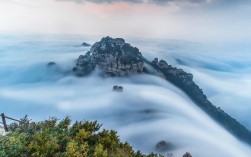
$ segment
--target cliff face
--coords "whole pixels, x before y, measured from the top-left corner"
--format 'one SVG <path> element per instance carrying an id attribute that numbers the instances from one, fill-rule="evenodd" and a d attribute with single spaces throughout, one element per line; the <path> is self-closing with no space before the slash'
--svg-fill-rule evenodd
<path id="1" fill-rule="evenodd" d="M 100 70 L 104 76 L 126 76 L 138 74 L 142 73 L 146 73 L 159 76 L 169 81 L 181 89 L 203 110 L 217 122 L 221 125 L 227 130 L 241 140 L 246 142 L 251 145 L 251 132 L 233 118 L 219 108 L 215 107 L 207 98 L 199 87 L 193 80 L 193 75 L 182 70 L 171 66 L 166 61 L 162 60 L 159 61 L 157 57 L 151 62 L 144 58 L 137 48 L 133 47 L 129 44 L 124 42 L 126 41 L 120 38 L 114 39 L 108 37 L 104 37 L 101 41 L 96 43 L 92 46 L 91 50 L 84 55 L 79 56 L 76 65 L 73 69 L 76 75 L 81 76 L 87 75 L 96 69 Z M 145 65 L 149 65 L 153 67 L 155 71 L 148 71 Z"/>

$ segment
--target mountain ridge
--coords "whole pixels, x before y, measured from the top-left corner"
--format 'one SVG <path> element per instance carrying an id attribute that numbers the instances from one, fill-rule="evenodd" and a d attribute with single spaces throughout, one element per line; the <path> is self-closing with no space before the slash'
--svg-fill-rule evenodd
<path id="1" fill-rule="evenodd" d="M 78 76 L 84 76 L 89 74 L 95 70 L 100 70 L 102 75 L 107 77 L 112 76 L 122 77 L 139 74 L 145 73 L 155 75 L 161 77 L 166 80 L 170 82 L 179 88 L 187 94 L 195 104 L 208 114 L 208 115 L 232 134 L 241 140 L 251 145 L 251 133 L 246 127 L 241 124 L 235 119 L 229 115 L 219 108 L 213 105 L 207 98 L 200 87 L 193 81 L 193 75 L 170 65 L 164 60 L 159 61 L 157 57 L 152 61 L 148 61 L 141 53 L 138 48 L 134 47 L 127 43 L 122 38 L 118 38 L 104 37 L 100 41 L 95 43 L 88 52 L 84 55 L 80 55 L 77 60 L 76 65 L 73 69 L 74 73 Z M 152 69 L 147 68 L 148 64 Z"/>

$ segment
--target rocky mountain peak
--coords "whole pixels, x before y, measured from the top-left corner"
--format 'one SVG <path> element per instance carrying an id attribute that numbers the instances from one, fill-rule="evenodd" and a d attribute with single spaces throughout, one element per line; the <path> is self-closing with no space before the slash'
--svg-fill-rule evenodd
<path id="1" fill-rule="evenodd" d="M 134 47 L 127 43 L 122 38 L 118 38 L 104 37 L 100 41 L 95 43 L 88 52 L 84 55 L 80 55 L 77 61 L 76 66 L 72 69 L 77 75 L 81 76 L 86 75 L 97 69 L 101 70 L 105 76 L 126 76 L 134 74 L 145 73 L 158 76 L 163 78 L 170 82 L 185 92 L 194 102 L 199 107 L 231 133 L 240 139 L 246 142 L 251 145 L 251 132 L 241 124 L 233 118 L 220 109 L 214 106 L 207 98 L 200 87 L 193 81 L 193 75 L 182 70 L 177 68 L 170 65 L 164 60 L 160 60 L 156 58 L 151 62 L 144 58 L 138 48 Z M 190 154 L 186 154 L 186 156 L 190 157 Z M 153 68 L 149 68 L 149 66 L 145 66 L 146 64 Z"/>
<path id="2" fill-rule="evenodd" d="M 124 39 L 120 38 L 115 38 L 115 39 L 108 36 L 101 39 L 101 41 L 95 43 L 92 47 L 90 51 L 91 54 L 111 54 L 115 56 L 115 57 L 122 58 L 128 58 L 126 57 L 135 58 L 141 58 L 142 56 L 142 54 L 140 53 L 138 48 L 134 47 L 127 43 L 126 43 Z"/>
<path id="3" fill-rule="evenodd" d="M 76 74 L 81 76 L 89 74 L 91 72 L 96 69 L 101 69 L 105 75 L 118 76 L 124 76 L 143 72 L 144 63 L 142 60 L 142 55 L 138 48 L 134 47 L 127 43 L 126 43 L 124 39 L 120 38 L 103 37 L 100 41 L 95 43 L 88 52 L 84 55 L 80 55 L 77 61 L 76 65 L 77 66 L 72 69 L 76 72 Z"/>

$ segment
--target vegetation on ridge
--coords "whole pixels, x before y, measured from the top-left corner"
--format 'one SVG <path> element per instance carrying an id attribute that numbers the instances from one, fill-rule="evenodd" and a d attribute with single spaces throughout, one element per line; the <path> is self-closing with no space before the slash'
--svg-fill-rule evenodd
<path id="1" fill-rule="evenodd" d="M 39 122 L 29 122 L 27 115 L 20 124 L 14 123 L 9 126 L 10 132 L 4 136 L 0 134 L 0 156 L 3 157 L 159 157 L 161 156 L 152 153 L 148 155 L 144 155 L 139 151 L 135 152 L 132 147 L 126 142 L 122 142 L 117 135 L 116 131 L 110 130 L 105 130 L 100 131 L 101 125 L 96 122 L 97 121 L 92 122 L 86 121 L 85 122 L 77 121 L 73 124 L 71 124 L 71 119 L 67 117 L 59 122 L 56 118 L 51 118 L 47 120 Z"/>

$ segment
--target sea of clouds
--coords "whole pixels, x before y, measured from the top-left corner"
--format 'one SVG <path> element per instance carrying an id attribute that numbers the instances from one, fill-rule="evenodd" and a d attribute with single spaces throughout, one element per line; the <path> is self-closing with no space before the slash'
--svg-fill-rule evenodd
<path id="1" fill-rule="evenodd" d="M 156 144 L 160 141 L 164 140 L 172 145 L 168 151 L 174 153 L 175 157 L 179 157 L 188 151 L 195 157 L 221 157 L 225 156 L 232 157 L 248 157 L 251 152 L 250 147 L 238 140 L 216 123 L 202 111 L 180 90 L 168 82 L 155 76 L 145 75 L 133 76 L 129 78 L 100 78 L 96 72 L 85 78 L 78 78 L 69 74 L 78 56 L 87 52 L 89 48 L 81 47 L 81 42 L 85 41 L 92 44 L 101 37 L 65 36 L 18 36 L 4 34 L 0 38 L 0 111 L 11 117 L 18 118 L 28 114 L 32 120 L 41 120 L 55 116 L 61 119 L 68 115 L 74 120 L 97 120 L 102 123 L 104 128 L 117 130 L 120 137 L 125 141 L 129 141 L 135 149 L 139 149 L 146 152 L 156 151 Z M 250 55 L 245 45 L 206 44 L 175 40 L 155 40 L 127 39 L 131 44 L 138 47 L 146 58 L 150 60 L 156 57 L 164 59 L 169 63 L 192 73 L 195 81 L 203 90 L 211 101 L 249 128 L 251 128 L 249 113 L 251 109 L 250 101 L 251 97 L 250 86 L 251 79 L 250 68 Z M 111 91 L 114 85 L 120 85 L 124 86 L 124 92 L 120 93 Z M 58 66 L 50 69 L 46 65 L 51 61 L 56 62 Z"/>

